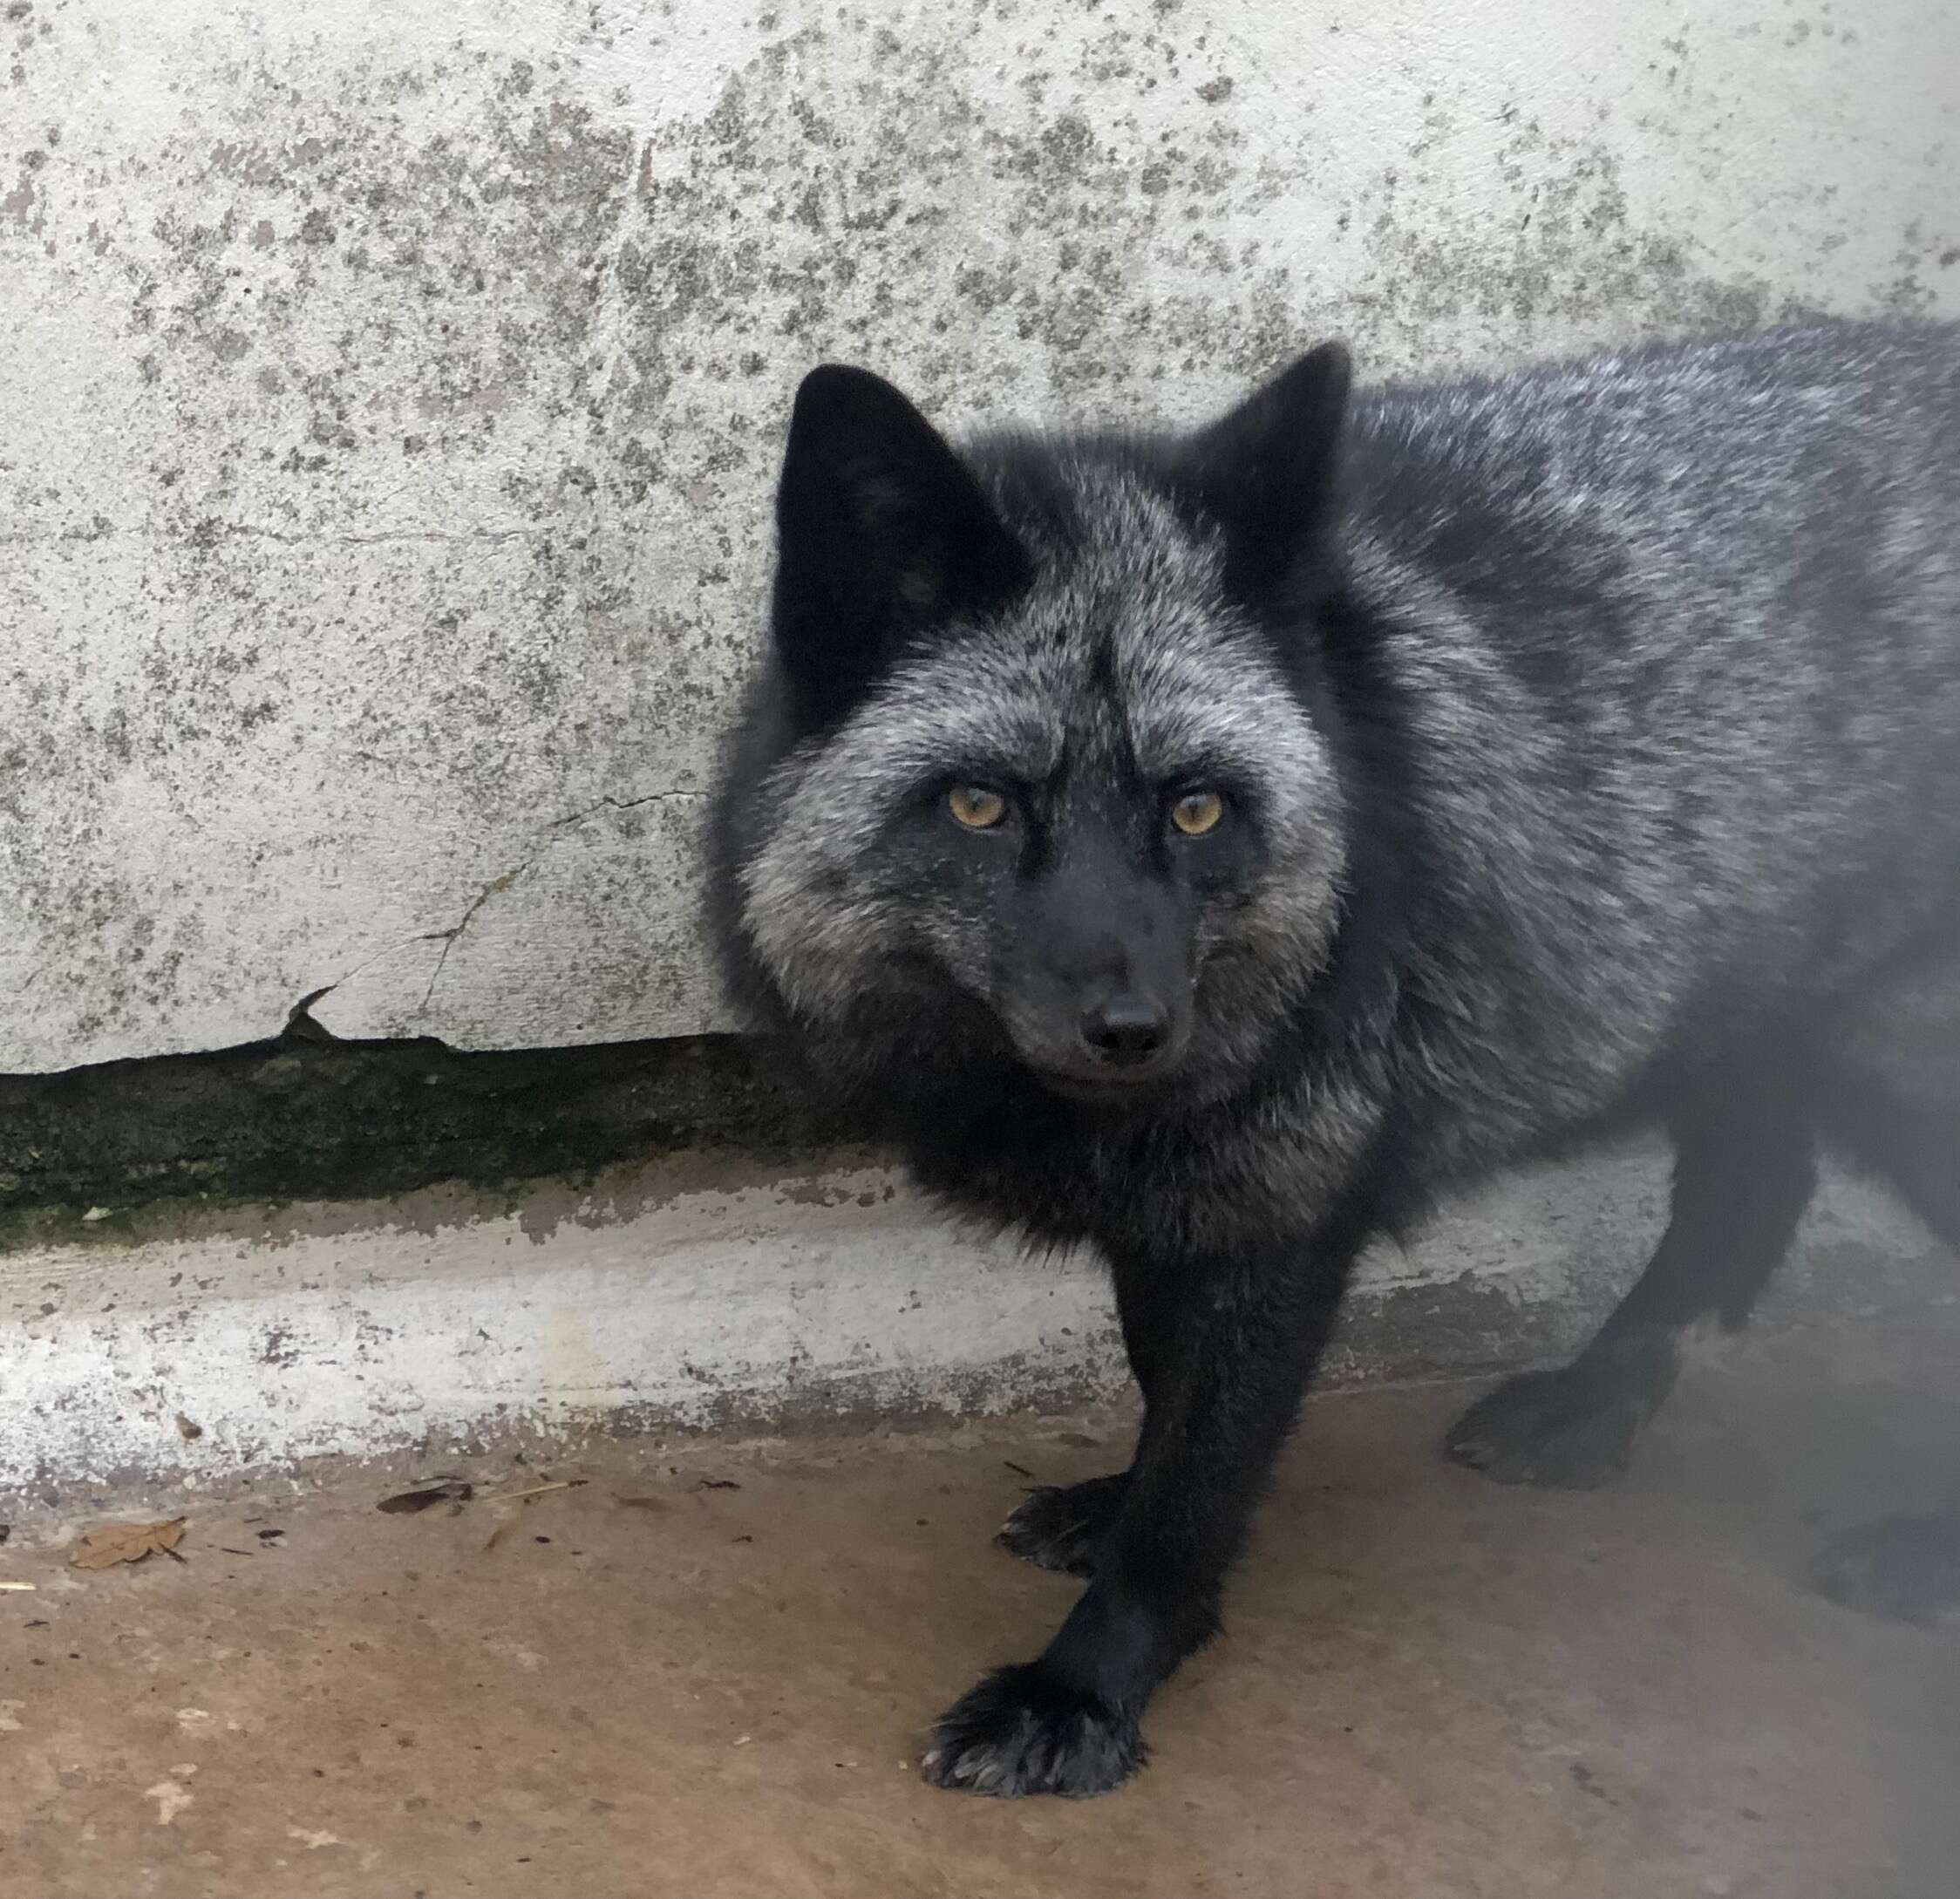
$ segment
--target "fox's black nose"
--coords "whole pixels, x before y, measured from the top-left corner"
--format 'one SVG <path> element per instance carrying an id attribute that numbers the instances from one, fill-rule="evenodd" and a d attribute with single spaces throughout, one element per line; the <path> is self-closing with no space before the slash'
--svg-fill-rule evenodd
<path id="1" fill-rule="evenodd" d="M 1154 1056 L 1168 1040 L 1170 1025 L 1167 1011 L 1151 1001 L 1133 996 L 1121 996 L 1085 1011 L 1080 1029 L 1085 1044 L 1099 1058 L 1113 1066 L 1135 1066 Z"/>

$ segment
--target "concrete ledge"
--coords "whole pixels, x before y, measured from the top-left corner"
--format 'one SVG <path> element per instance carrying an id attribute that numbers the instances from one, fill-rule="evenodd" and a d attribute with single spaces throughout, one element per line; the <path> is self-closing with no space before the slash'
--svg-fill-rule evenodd
<path id="1" fill-rule="evenodd" d="M 607 1172 L 584 1188 L 548 1181 L 512 1196 L 450 1185 L 385 1201 L 224 1209 L 118 1246 L 58 1245 L 17 1253 L 8 1263 L 0 1483 L 99 1481 L 284 1465 L 322 1453 L 365 1453 L 589 1428 L 781 1425 L 839 1412 L 996 1409 L 1113 1381 L 1117 1371 L 1091 1272 L 1025 1267 L 1009 1248 L 943 1236 L 885 1168 L 833 1155 L 820 1170 L 773 1174 L 697 1152 Z"/>
<path id="2" fill-rule="evenodd" d="M 217 1480 L 326 1455 L 453 1451 L 606 1430 L 803 1430 L 1006 1411 L 1116 1393 L 1125 1377 L 1102 1276 L 1093 1260 L 1028 1260 L 1010 1242 L 960 1231 L 873 1156 L 834 1148 L 790 1163 L 698 1146 L 563 1179 L 487 1189 L 453 1182 L 369 1199 L 132 1209 L 36 1241 L 19 1230 L 0 1271 L 0 1484 L 40 1493 L 159 1479 Z M 1329 1377 L 1337 1385 L 1478 1372 L 1569 1349 L 1638 1269 L 1663 1208 L 1657 1157 L 1644 1152 L 1519 1175 L 1442 1215 L 1406 1249 L 1385 1243 L 1367 1260 Z M 1877 1309 L 1952 1285 L 1951 1267 L 1909 1223 L 1862 1188 L 1836 1181 L 1812 1219 L 1779 1308 Z"/>

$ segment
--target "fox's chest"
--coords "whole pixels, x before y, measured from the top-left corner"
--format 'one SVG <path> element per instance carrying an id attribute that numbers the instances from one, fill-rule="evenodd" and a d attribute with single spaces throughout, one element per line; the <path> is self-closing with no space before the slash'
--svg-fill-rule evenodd
<path id="1" fill-rule="evenodd" d="M 1111 1255 L 1137 1256 L 1234 1255 L 1306 1238 L 1346 1189 L 1365 1138 L 1358 1123 L 1343 1127 L 1317 1126 L 1310 1115 L 1253 1117 L 1222 1110 L 1205 1119 L 1084 1131 L 1069 1139 L 1035 1140 L 986 1154 L 914 1153 L 913 1168 L 923 1185 L 967 1212 L 1022 1230 L 1038 1244 L 1068 1246 L 1092 1242 Z"/>

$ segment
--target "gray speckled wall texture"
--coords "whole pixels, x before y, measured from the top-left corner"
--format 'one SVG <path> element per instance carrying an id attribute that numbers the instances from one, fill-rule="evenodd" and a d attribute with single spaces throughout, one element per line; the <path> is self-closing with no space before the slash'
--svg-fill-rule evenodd
<path id="1" fill-rule="evenodd" d="M 0 0 L 0 1071 L 232 1043 L 276 1030 L 302 996 L 340 1034 L 437 1034 L 463 1046 L 568 1043 L 704 1028 L 717 1016 L 694 923 L 692 841 L 718 726 L 757 629 L 770 481 L 789 391 L 811 363 L 842 355 L 886 369 L 952 424 L 990 413 L 1190 417 L 1314 337 L 1341 331 L 1378 374 L 1657 332 L 1757 323 L 1797 311 L 1950 309 L 1960 281 L 1960 16 L 1943 0 L 1356 1 L 1014 0 L 854 5 L 637 0 Z"/>

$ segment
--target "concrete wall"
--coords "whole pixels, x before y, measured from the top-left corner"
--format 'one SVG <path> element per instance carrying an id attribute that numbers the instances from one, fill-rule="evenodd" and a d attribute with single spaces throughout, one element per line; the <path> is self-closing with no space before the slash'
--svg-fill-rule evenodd
<path id="1" fill-rule="evenodd" d="M 1795 315 L 1960 308 L 1960 15 L 1941 0 L 1113 0 L 732 3 L 725 0 L 0 0 L 0 1075 L 230 1045 L 276 1033 L 303 997 L 329 1031 L 492 1049 L 691 1033 L 721 1019 L 697 936 L 693 845 L 717 732 L 758 628 L 770 490 L 790 391 L 813 362 L 845 356 L 898 376 L 942 419 L 1196 416 L 1314 338 L 1342 332 L 1376 375 Z M 384 1191 L 350 1174 L 332 1200 L 145 1205 L 227 1177 L 221 1158 L 115 1145 L 112 1202 L 35 1210 L 37 1082 L 0 1123 L 0 1486 L 216 1472 L 630 1419 L 665 1426 L 963 1409 L 1108 1386 L 1120 1369 L 1093 1263 L 1038 1267 L 948 1230 L 881 1171 L 821 1153 L 731 1179 L 675 1151 L 584 1181 Z M 1495 1184 L 1412 1246 L 1372 1256 L 1335 1370 L 1348 1377 L 1467 1369 L 1568 1343 L 1637 1268 L 1660 1206 L 1652 1155 Z M 1809 1228 L 1796 1283 L 1841 1305 L 1925 1265 L 1924 1236 L 1841 1188 Z"/>
<path id="2" fill-rule="evenodd" d="M 813 361 L 841 354 L 899 375 L 942 417 L 1194 414 L 1315 337 L 1343 331 L 1375 373 L 1800 312 L 1950 308 L 1960 276 L 1960 16 L 1943 0 L 1739 0 L 1694 9 L 1667 0 L 1286 0 L 832 3 L 552 0 L 4 0 L 0 48 L 0 1072 L 222 1045 L 276 1031 L 301 996 L 340 1034 L 434 1034 L 463 1046 L 555 1044 L 697 1030 L 718 1018 L 697 943 L 691 846 L 716 730 L 755 628 L 768 494 L 788 392 Z"/>

